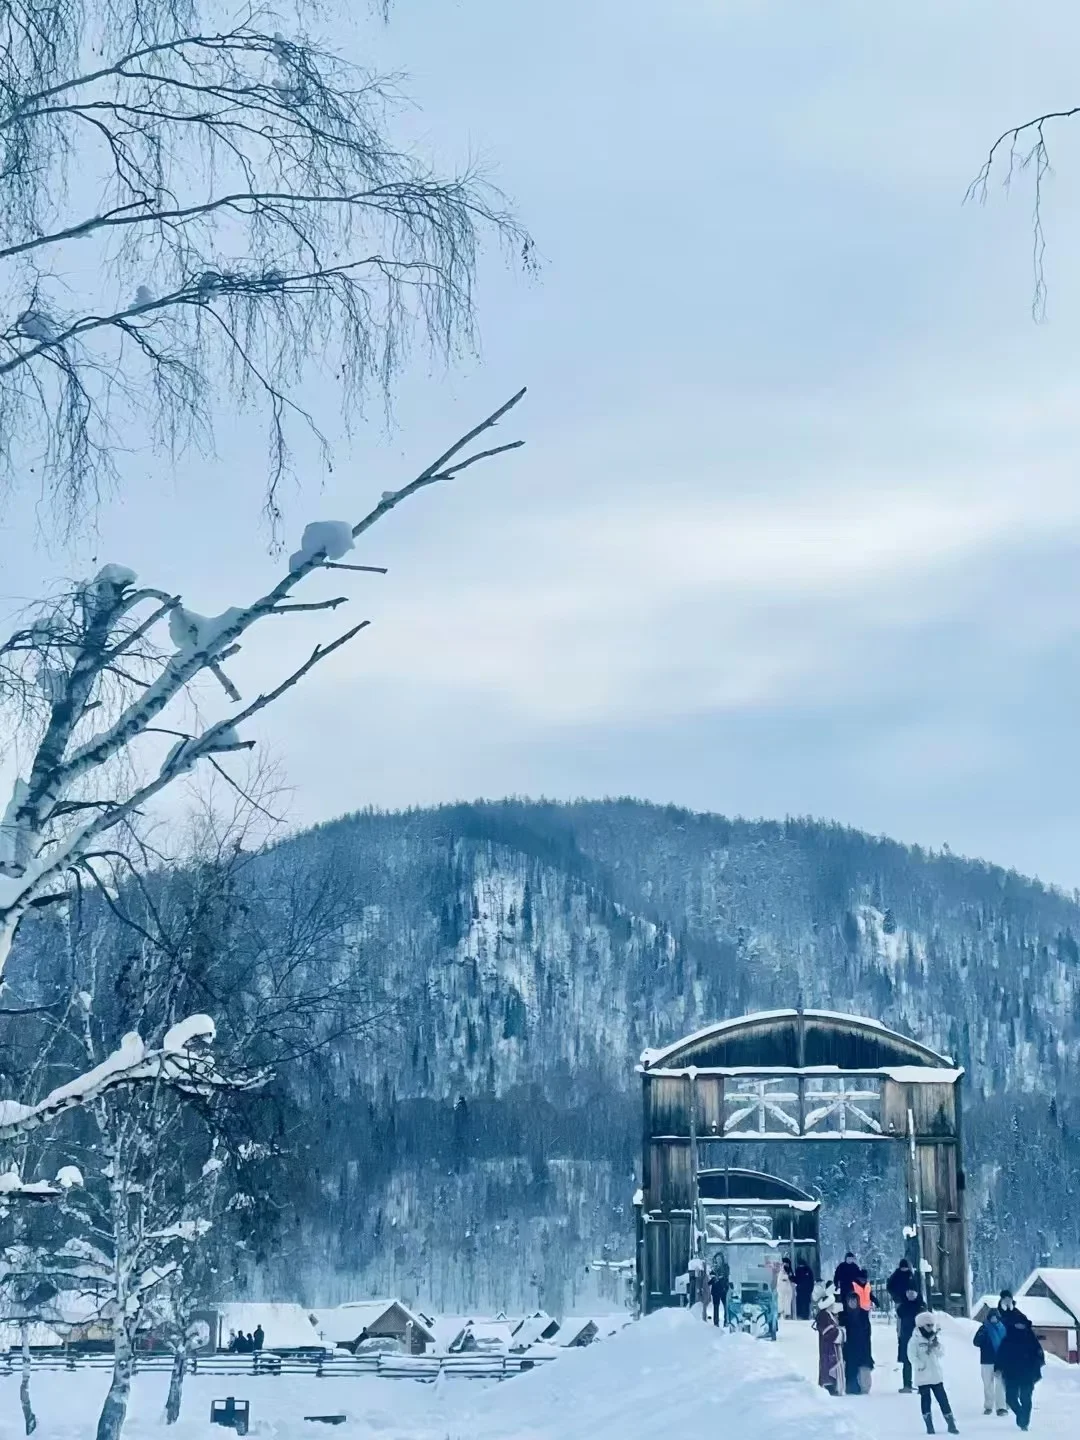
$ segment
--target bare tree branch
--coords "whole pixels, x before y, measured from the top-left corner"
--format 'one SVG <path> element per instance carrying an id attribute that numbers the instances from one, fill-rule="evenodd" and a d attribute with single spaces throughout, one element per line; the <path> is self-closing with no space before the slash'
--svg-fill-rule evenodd
<path id="1" fill-rule="evenodd" d="M 1047 289 L 1045 271 L 1046 237 L 1043 219 L 1044 181 L 1052 172 L 1045 128 L 1053 122 L 1072 119 L 1080 113 L 1080 106 L 1063 110 L 1046 112 L 1005 131 L 992 144 L 982 167 L 968 189 L 964 200 L 976 199 L 985 204 L 988 197 L 990 179 L 999 162 L 1004 165 L 1003 186 L 1008 191 L 1018 176 L 1031 173 L 1033 188 L 1032 227 L 1032 270 L 1033 274 L 1032 315 L 1037 323 L 1046 319 Z"/>
<path id="2" fill-rule="evenodd" d="M 157 444 L 169 455 L 211 446 L 219 391 L 266 416 L 270 467 L 265 506 L 276 525 L 276 489 L 289 468 L 296 421 L 325 446 L 313 418 L 299 401 L 300 385 L 314 364 L 335 384 L 348 420 L 374 392 L 385 396 L 416 338 L 445 358 L 473 342 L 473 283 L 479 244 L 489 234 L 531 263 L 531 243 L 495 192 L 473 173 L 441 177 L 394 144 L 386 117 L 398 102 L 397 81 L 360 71 L 305 34 L 281 34 L 258 12 L 220 33 L 200 24 L 201 0 L 105 0 L 105 20 L 79 0 L 6 0 L 0 11 L 0 120 L 0 477 L 16 481 L 32 455 L 43 484 L 74 515 L 114 473 L 119 434 L 150 417 Z M 69 189 L 67 172 L 77 167 L 81 183 Z M 106 58 L 84 66 L 91 49 Z"/>

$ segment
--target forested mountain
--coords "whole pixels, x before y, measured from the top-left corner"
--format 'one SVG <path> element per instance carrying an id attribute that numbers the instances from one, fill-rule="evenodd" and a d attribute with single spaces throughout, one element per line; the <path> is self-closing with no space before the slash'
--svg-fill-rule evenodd
<path id="1" fill-rule="evenodd" d="M 541 1303 L 553 1310 L 596 1303 L 589 1260 L 632 1255 L 632 1200 L 640 1129 L 636 1061 L 645 1045 L 663 1043 L 718 1018 L 799 1002 L 874 1016 L 956 1057 L 966 1068 L 966 1145 L 972 1258 L 977 1286 L 1018 1281 L 1039 1256 L 1080 1264 L 1077 1175 L 1080 1164 L 1080 907 L 1076 900 L 993 866 L 923 852 L 828 824 L 746 822 L 623 801 L 558 805 L 512 801 L 390 815 L 353 815 L 291 839 L 266 857 L 273 872 L 313 866 L 330 872 L 352 915 L 343 941 L 383 994 L 405 998 L 378 1028 L 321 1056 L 291 1083 L 306 1119 L 301 1141 L 310 1188 L 252 1283 L 329 1302 L 367 1292 L 400 1292 L 448 1309 Z M 883 1148 L 819 1152 L 803 1145 L 770 1160 L 823 1190 L 826 1245 L 857 1244 L 869 1263 L 887 1264 L 899 1250 L 899 1178 Z"/>
<path id="2" fill-rule="evenodd" d="M 252 1014 L 273 1017 L 274 1033 L 252 1053 L 292 1055 L 269 1093 L 249 1097 L 239 1121 L 265 1158 L 230 1212 L 242 1246 L 216 1273 L 227 1286 L 317 1304 L 392 1292 L 451 1312 L 539 1304 L 555 1312 L 620 1303 L 619 1278 L 585 1267 L 596 1258 L 630 1258 L 640 1136 L 638 1057 L 645 1046 L 663 1044 L 721 1017 L 802 1003 L 876 1017 L 954 1057 L 966 1068 L 965 1119 L 971 1254 L 977 1287 L 1017 1282 L 1040 1256 L 1080 1264 L 1080 1089 L 1080 903 L 994 866 L 926 853 L 827 824 L 746 822 L 623 801 L 558 805 L 512 801 L 388 815 L 356 814 L 299 835 L 230 869 L 227 882 L 158 875 L 150 889 L 181 919 L 179 957 L 192 1004 L 229 1018 L 229 1034 L 241 1034 Z M 732 1163 L 759 1162 L 822 1190 L 826 1260 L 852 1243 L 875 1270 L 895 1260 L 901 1246 L 901 1175 L 892 1147 L 786 1145 L 780 1153 L 731 1152 Z M 140 940 L 101 898 L 75 931 L 47 915 L 26 931 L 11 972 L 21 1003 L 81 992 L 78 967 L 95 966 L 95 1013 L 115 1038 L 141 1021 L 132 1006 Z M 51 1054 L 49 1011 L 37 1034 L 21 1021 L 24 1047 Z M 6 1084 L 26 1069 L 27 1057 L 0 1049 Z M 296 1016 L 287 995 L 304 992 L 308 1009 Z M 207 894 L 189 921 L 187 893 Z"/>

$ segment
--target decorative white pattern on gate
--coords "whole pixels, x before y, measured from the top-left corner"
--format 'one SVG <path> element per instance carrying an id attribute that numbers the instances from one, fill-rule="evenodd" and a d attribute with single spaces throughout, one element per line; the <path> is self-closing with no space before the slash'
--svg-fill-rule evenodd
<path id="1" fill-rule="evenodd" d="M 808 1077 L 805 1081 L 804 1097 L 805 1107 L 803 1133 L 881 1134 L 881 1081 L 872 1078 L 845 1076 L 832 1077 Z"/>
<path id="2" fill-rule="evenodd" d="M 798 1092 L 788 1078 L 755 1079 L 750 1077 L 729 1082 L 724 1095 L 724 1133 L 750 1137 L 767 1137 L 787 1134 L 798 1135 L 800 1131 L 798 1112 Z"/>

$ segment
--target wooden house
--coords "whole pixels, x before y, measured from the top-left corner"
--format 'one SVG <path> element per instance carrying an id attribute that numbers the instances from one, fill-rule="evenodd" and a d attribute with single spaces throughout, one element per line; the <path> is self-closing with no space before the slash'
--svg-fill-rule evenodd
<path id="1" fill-rule="evenodd" d="M 333 1309 L 314 1312 L 312 1318 L 322 1337 L 333 1346 L 355 1353 L 362 1348 L 378 1348 L 379 1343 L 407 1354 L 422 1355 L 436 1343 L 432 1322 L 396 1299 L 348 1302 Z"/>
<path id="2" fill-rule="evenodd" d="M 1068 1363 L 1080 1363 L 1080 1268 L 1040 1267 L 1033 1271 L 1016 1292 L 1016 1304 L 1028 1317 L 1045 1350 Z"/>

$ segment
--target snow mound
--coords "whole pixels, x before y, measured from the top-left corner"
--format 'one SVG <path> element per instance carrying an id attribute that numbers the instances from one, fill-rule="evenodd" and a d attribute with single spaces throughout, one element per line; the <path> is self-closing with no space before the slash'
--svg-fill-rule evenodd
<path id="1" fill-rule="evenodd" d="M 685 1310 L 659 1311 L 605 1342 L 565 1353 L 559 1360 L 481 1394 L 466 1414 L 447 1416 L 447 1440 L 611 1440 L 656 1440 L 657 1434 L 688 1436 L 723 1434 L 758 1436 L 765 1440 L 865 1440 L 866 1431 L 769 1342 L 724 1334 Z"/>

